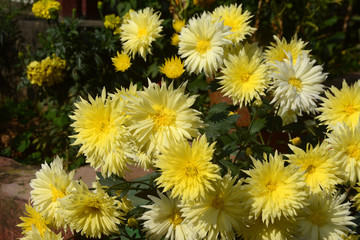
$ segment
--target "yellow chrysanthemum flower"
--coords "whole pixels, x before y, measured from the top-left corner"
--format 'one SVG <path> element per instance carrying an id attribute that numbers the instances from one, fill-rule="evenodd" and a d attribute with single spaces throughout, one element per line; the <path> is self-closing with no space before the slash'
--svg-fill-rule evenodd
<path id="1" fill-rule="evenodd" d="M 95 191 L 90 191 L 86 185 L 81 179 L 79 183 L 75 185 L 76 189 L 72 193 L 61 200 L 60 211 L 63 214 L 71 229 L 81 233 L 87 237 L 93 237 L 101 238 L 102 235 L 109 235 L 112 233 L 120 232 L 117 224 L 120 224 L 123 219 L 124 214 L 118 209 L 119 201 L 115 199 L 117 197 L 110 197 L 102 188 L 99 183 L 95 183 Z"/>
<path id="2" fill-rule="evenodd" d="M 335 185 L 343 183 L 343 180 L 340 178 L 343 174 L 339 167 L 339 163 L 330 151 L 330 147 L 325 141 L 320 145 L 316 145 L 314 148 L 311 144 L 307 144 L 306 151 L 292 145 L 288 145 L 293 152 L 293 154 L 286 155 L 289 163 L 294 165 L 300 167 L 299 171 L 305 171 L 304 175 L 305 179 L 305 183 L 309 186 L 311 192 L 316 193 L 323 191 L 326 192 L 333 192 L 336 190 Z"/>
<path id="3" fill-rule="evenodd" d="M 127 113 L 130 117 L 129 128 L 141 146 L 143 146 L 143 150 L 147 155 L 156 154 L 160 151 L 160 147 L 169 147 L 173 144 L 181 141 L 184 139 L 191 139 L 199 134 L 198 129 L 204 126 L 202 120 L 199 118 L 200 112 L 190 107 L 195 103 L 196 96 L 190 96 L 184 93 L 187 82 L 186 82 L 174 90 L 172 82 L 168 87 L 164 81 L 161 85 L 149 82 L 149 86 L 142 91 L 138 92 L 139 97 L 131 101 L 127 104 Z"/>
<path id="4" fill-rule="evenodd" d="M 320 98 L 320 94 L 324 91 L 325 86 L 322 83 L 327 79 L 327 74 L 322 72 L 323 68 L 319 65 L 315 65 L 315 60 L 311 60 L 307 54 L 303 53 L 303 54 L 298 55 L 296 63 L 294 62 L 291 54 L 288 56 L 289 60 L 285 60 L 272 65 L 278 70 L 271 73 L 270 76 L 273 80 L 271 88 L 273 96 L 271 103 L 278 109 L 278 115 L 282 116 L 290 113 L 294 113 L 301 116 L 303 112 L 314 114 L 316 112 L 317 102 Z"/>
<path id="5" fill-rule="evenodd" d="M 239 234 L 246 240 L 281 240 L 294 239 L 293 233 L 296 227 L 295 220 L 288 219 L 284 217 L 279 218 L 281 219 L 277 219 L 272 223 L 266 224 L 259 218 L 255 219 L 251 218 L 246 221 L 246 226 Z"/>
<path id="6" fill-rule="evenodd" d="M 116 71 L 120 71 L 125 72 L 131 65 L 130 57 L 122 51 L 121 54 L 118 51 L 116 56 L 110 59 L 112 60 L 112 61 Z"/>
<path id="7" fill-rule="evenodd" d="M 36 84 L 41 87 L 43 84 L 50 86 L 56 83 L 62 82 L 65 75 L 64 71 L 66 67 L 66 61 L 60 58 L 53 54 L 52 58 L 48 57 L 44 59 L 40 62 L 36 61 L 31 62 L 27 67 L 27 71 L 26 73 L 29 80 L 31 84 Z"/>
<path id="8" fill-rule="evenodd" d="M 211 77 L 223 64 L 224 51 L 223 47 L 232 42 L 225 37 L 231 34 L 230 27 L 224 26 L 222 22 L 218 21 L 213 24 L 210 14 L 204 13 L 199 17 L 194 17 L 190 19 L 188 24 L 182 30 L 179 37 L 179 55 L 185 60 L 184 63 L 188 72 L 198 74 L 203 71 L 205 72 L 206 76 Z"/>
<path id="9" fill-rule="evenodd" d="M 257 218 L 261 215 L 263 221 L 268 225 L 269 222 L 274 223 L 275 219 L 279 219 L 283 216 L 287 218 L 291 218 L 297 215 L 297 211 L 304 206 L 304 202 L 307 196 L 303 174 L 297 167 L 289 166 L 285 167 L 283 157 L 276 152 L 275 155 L 269 155 L 269 160 L 266 154 L 264 154 L 264 162 L 252 158 L 254 167 L 255 168 L 245 171 L 250 177 L 245 179 L 246 185 L 245 184 L 246 191 L 249 195 L 249 203 L 251 206 L 250 215 Z"/>
<path id="10" fill-rule="evenodd" d="M 340 90 L 333 86 L 330 89 L 330 91 L 325 91 L 325 97 L 321 97 L 322 102 L 320 107 L 316 110 L 320 111 L 320 115 L 316 117 L 330 128 L 338 123 L 343 122 L 350 127 L 353 128 L 358 125 L 360 114 L 360 80 L 356 81 L 353 85 L 349 86 L 345 80 L 343 80 L 342 87 Z"/>
<path id="11" fill-rule="evenodd" d="M 300 213 L 297 220 L 298 228 L 298 233 L 295 239 L 327 240 L 342 239 L 342 235 L 352 232 L 348 227 L 357 225 L 353 222 L 352 222 L 355 218 L 351 216 L 350 207 L 350 202 L 343 203 L 346 197 L 346 194 L 340 195 L 325 194 L 322 192 L 318 192 L 320 193 L 311 195 L 308 199 L 308 203 Z"/>
<path id="12" fill-rule="evenodd" d="M 357 191 L 357 194 L 355 195 L 351 201 L 353 202 L 353 206 L 356 207 L 357 212 L 358 211 L 360 211 L 360 182 L 359 184 L 358 182 L 356 187 L 352 187 Z"/>
<path id="13" fill-rule="evenodd" d="M 104 27 L 109 29 L 113 30 L 120 27 L 121 23 L 121 18 L 119 16 L 115 16 L 115 14 L 108 14 L 110 15 L 106 15 L 104 19 Z"/>
<path id="14" fill-rule="evenodd" d="M 66 226 L 66 224 L 62 216 L 62 214 L 57 211 L 59 206 L 59 200 L 68 195 L 72 190 L 74 186 L 73 179 L 75 172 L 73 171 L 68 174 L 66 172 L 63 168 L 63 159 L 57 157 L 50 163 L 50 167 L 46 162 L 42 164 L 40 170 L 36 172 L 36 178 L 31 180 L 30 185 L 32 189 L 30 192 L 31 196 L 31 200 L 33 205 L 38 211 L 42 213 L 45 218 L 50 220 L 52 224 L 58 228 Z"/>
<path id="15" fill-rule="evenodd" d="M 218 180 L 212 185 L 214 190 L 206 193 L 204 198 L 199 201 L 190 202 L 184 206 L 183 210 L 185 218 L 195 229 L 201 239 L 215 240 L 218 239 L 235 239 L 236 232 L 239 232 L 244 226 L 244 219 L 247 215 L 244 197 L 243 190 L 241 186 L 243 180 L 239 180 L 235 185 L 236 177 L 232 178 L 230 172 L 223 177 L 224 178 Z"/>
<path id="16" fill-rule="evenodd" d="M 179 57 L 175 56 L 174 58 L 174 56 L 170 59 L 165 59 L 165 63 L 161 66 L 160 67 L 160 72 L 165 74 L 166 76 L 166 77 L 174 79 L 180 77 L 183 73 L 185 71 L 184 69 L 184 65 Z"/>
<path id="17" fill-rule="evenodd" d="M 150 8 L 146 8 L 141 10 L 129 12 L 130 16 L 130 19 L 123 23 L 121 27 L 121 31 L 120 36 L 123 46 L 125 53 L 130 54 L 134 57 L 138 53 L 146 61 L 146 54 L 149 53 L 151 54 L 151 45 L 153 41 L 157 38 L 161 37 L 160 33 L 162 29 L 161 23 L 164 21 L 160 19 L 160 14 L 154 12 L 154 10 Z"/>
<path id="18" fill-rule="evenodd" d="M 338 124 L 333 130 L 332 132 L 328 133 L 326 141 L 330 144 L 331 150 L 331 154 L 333 154 L 335 159 L 339 159 L 341 168 L 344 173 L 344 177 L 346 181 L 349 181 L 351 186 L 353 186 L 360 181 L 360 125 L 358 125 L 353 129 L 345 124 Z"/>
<path id="19" fill-rule="evenodd" d="M 212 182 L 220 178 L 218 174 L 220 167 L 211 162 L 214 150 L 215 143 L 209 144 L 206 139 L 206 136 L 197 137 L 191 144 L 184 140 L 171 145 L 162 151 L 162 153 L 155 162 L 155 166 L 160 169 L 161 175 L 155 180 L 159 187 L 163 187 L 165 192 L 172 189 L 171 194 L 172 197 L 181 197 L 183 201 L 194 200 L 205 197 L 206 192 L 213 189 Z"/>
<path id="20" fill-rule="evenodd" d="M 19 239 L 22 240 L 63 240 L 61 232 L 57 234 L 52 231 L 48 228 L 45 230 L 44 234 L 41 234 L 39 230 L 34 225 L 31 226 L 31 231 L 28 231 L 25 237 Z"/>
<path id="21" fill-rule="evenodd" d="M 269 63 L 274 63 L 277 61 L 282 61 L 285 59 L 289 59 L 289 54 L 285 53 L 290 53 L 294 61 L 294 65 L 296 63 L 297 59 L 300 54 L 305 53 L 307 54 L 311 51 L 305 50 L 304 50 L 307 43 L 304 43 L 301 39 L 297 39 L 296 35 L 292 37 L 292 38 L 289 44 L 284 37 L 281 41 L 277 36 L 274 35 L 275 43 L 271 41 L 270 45 L 266 51 L 265 49 L 265 57 Z"/>
<path id="22" fill-rule="evenodd" d="M 53 0 L 40 0 L 36 2 L 35 2 L 32 7 L 32 11 L 36 17 L 42 18 L 49 19 L 53 16 L 51 15 L 58 14 L 61 10 L 61 6 L 60 2 Z"/>
<path id="23" fill-rule="evenodd" d="M 173 19 L 172 25 L 174 29 L 177 32 L 175 33 L 180 33 L 182 29 L 185 25 L 185 19 L 181 20 L 183 19 L 175 19 L 174 21 Z"/>
<path id="24" fill-rule="evenodd" d="M 26 234 L 31 231 L 32 231 L 32 226 L 35 226 L 41 236 L 44 236 L 45 232 L 48 228 L 48 224 L 49 225 L 51 221 L 49 219 L 45 219 L 40 212 L 39 212 L 29 204 L 25 204 L 26 211 L 25 213 L 26 217 L 20 217 L 20 218 L 23 222 L 17 225 L 17 226 L 22 228 L 23 229 L 22 234 Z"/>
<path id="25" fill-rule="evenodd" d="M 103 175 L 109 176 L 112 174 L 123 176 L 127 164 L 133 162 L 129 156 L 133 151 L 133 137 L 125 125 L 127 116 L 124 113 L 124 101 L 112 101 L 106 95 L 105 89 L 103 89 L 101 96 L 94 99 L 89 95 L 89 102 L 81 98 L 80 102 L 75 103 L 76 108 L 73 115 L 69 117 L 75 121 L 71 125 L 76 133 L 72 137 L 76 139 L 72 145 L 82 144 L 79 151 L 87 157 L 86 162 L 96 169 L 100 167 Z"/>
<path id="26" fill-rule="evenodd" d="M 148 196 L 154 203 L 150 205 L 141 206 L 150 210 L 146 211 L 140 219 L 144 221 L 144 229 L 146 232 L 146 237 L 150 239 L 162 239 L 163 237 L 166 239 L 174 239 L 178 240 L 195 239 L 196 233 L 192 227 L 192 225 L 184 221 L 181 205 L 179 198 L 174 198 L 170 197 L 168 193 L 165 195 L 159 192 L 158 193 L 159 198 L 152 196 Z"/>
<path id="27" fill-rule="evenodd" d="M 214 22 L 219 21 L 224 21 L 224 25 L 231 27 L 231 34 L 226 37 L 235 44 L 236 44 L 245 39 L 247 35 L 250 35 L 257 29 L 250 27 L 249 22 L 252 14 L 248 11 L 242 11 L 242 4 L 238 5 L 236 4 L 232 4 L 229 6 L 220 6 L 215 9 L 212 13 L 212 17 Z"/>
<path id="28" fill-rule="evenodd" d="M 179 34 L 175 33 L 171 36 L 171 45 L 176 46 L 178 46 L 180 39 L 179 38 Z"/>
<path id="29" fill-rule="evenodd" d="M 259 99 L 264 96 L 269 84 L 269 79 L 267 75 L 268 66 L 264 63 L 260 52 L 258 50 L 253 56 L 249 56 L 246 50 L 242 49 L 237 55 L 230 55 L 225 61 L 225 67 L 221 71 L 223 75 L 219 77 L 221 88 L 220 86 L 221 92 L 226 96 L 230 96 L 234 104 L 239 104 L 240 107 L 249 105 L 250 102 L 255 99 Z"/>

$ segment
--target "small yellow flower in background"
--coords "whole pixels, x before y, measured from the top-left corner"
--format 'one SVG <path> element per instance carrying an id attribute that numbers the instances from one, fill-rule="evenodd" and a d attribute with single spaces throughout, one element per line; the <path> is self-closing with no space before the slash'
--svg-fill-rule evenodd
<path id="1" fill-rule="evenodd" d="M 120 27 L 121 23 L 121 18 L 119 16 L 115 16 L 115 14 L 108 14 L 110 15 L 106 15 L 104 19 L 104 24 L 105 28 L 107 28 L 113 30 Z"/>
<path id="2" fill-rule="evenodd" d="M 41 0 L 36 2 L 35 2 L 32 7 L 32 11 L 36 17 L 48 19 L 50 19 L 53 14 L 56 13 L 56 14 L 60 12 L 61 10 L 61 6 L 60 2 L 53 0 Z"/>
<path id="3" fill-rule="evenodd" d="M 185 71 L 184 69 L 184 65 L 179 57 L 175 56 L 174 58 L 174 56 L 170 58 L 172 59 L 165 59 L 165 63 L 161 66 L 160 67 L 160 72 L 165 74 L 166 76 L 166 77 L 174 79 L 180 77 L 183 73 Z"/>
<path id="4" fill-rule="evenodd" d="M 127 70 L 131 65 L 130 57 L 122 51 L 121 54 L 118 51 L 116 56 L 110 59 L 112 60 L 112 61 L 116 71 L 121 71 L 123 72 Z"/>
<path id="5" fill-rule="evenodd" d="M 178 19 L 175 20 L 174 19 L 172 25 L 174 29 L 177 32 L 175 33 L 180 33 L 182 28 L 185 26 L 185 20 L 183 19 L 184 20 Z"/>
<path id="6" fill-rule="evenodd" d="M 69 224 L 70 228 L 88 237 L 93 237 L 101 238 L 102 235 L 109 235 L 112 233 L 119 231 L 117 224 L 120 224 L 123 219 L 124 214 L 118 208 L 119 201 L 115 199 L 117 197 L 111 197 L 104 191 L 99 183 L 94 184 L 95 191 L 90 191 L 84 182 L 80 178 L 79 183 L 75 185 L 76 190 L 61 200 L 61 204 L 59 210 Z"/>
<path id="7" fill-rule="evenodd" d="M 221 87 L 219 88 L 224 95 L 228 96 L 232 99 L 234 104 L 239 104 L 240 107 L 249 105 L 252 100 L 257 99 L 261 99 L 261 96 L 265 95 L 265 91 L 268 87 L 269 81 L 267 74 L 268 66 L 264 63 L 259 49 L 252 57 L 245 49 L 241 49 L 237 55 L 230 55 L 224 62 L 225 67 L 221 71 L 223 75 L 219 77 Z"/>
<path id="8" fill-rule="evenodd" d="M 307 43 L 304 43 L 301 39 L 297 39 L 296 35 L 292 38 L 290 42 L 288 43 L 285 38 L 280 39 L 276 36 L 274 34 L 275 43 L 271 41 L 270 45 L 266 51 L 265 49 L 265 57 L 269 63 L 274 63 L 277 61 L 282 61 L 285 59 L 289 59 L 287 54 L 285 53 L 290 53 L 293 59 L 295 64 L 298 57 L 301 53 L 305 53 L 307 54 L 311 51 L 305 50 L 304 50 Z"/>
<path id="9" fill-rule="evenodd" d="M 36 61 L 31 62 L 27 67 L 27 72 L 26 70 L 27 77 L 32 84 L 36 84 L 41 87 L 43 84 L 50 86 L 54 84 L 62 82 L 64 77 L 64 71 L 66 67 L 66 61 L 60 58 L 53 54 L 51 59 L 49 56 L 44 59 L 40 62 Z"/>
<path id="10" fill-rule="evenodd" d="M 186 221 L 193 225 L 201 240 L 202 239 L 235 239 L 236 232 L 238 232 L 245 226 L 244 219 L 247 215 L 247 210 L 246 212 L 247 205 L 245 201 L 243 189 L 241 185 L 242 183 L 242 178 L 235 184 L 237 177 L 232 178 L 230 172 L 223 177 L 224 178 L 219 179 L 212 185 L 215 190 L 207 192 L 204 198 L 198 201 L 190 202 L 184 205 L 183 210 Z"/>
<path id="11" fill-rule="evenodd" d="M 249 203 L 251 208 L 249 213 L 252 217 L 257 218 L 261 216 L 262 221 L 267 225 L 282 217 L 291 218 L 295 217 L 297 215 L 297 211 L 303 207 L 307 196 L 303 174 L 298 167 L 290 166 L 284 166 L 284 161 L 282 156 L 275 152 L 275 155 L 268 155 L 264 154 L 264 161 L 257 160 L 252 157 L 254 168 L 244 171 L 246 173 L 250 176 L 243 181 L 249 184 L 244 185 L 246 191 L 249 196 Z"/>
<path id="12" fill-rule="evenodd" d="M 353 232 L 349 227 L 357 226 L 354 222 L 355 218 L 351 215 L 350 206 L 350 202 L 343 203 L 346 197 L 346 194 L 338 195 L 340 194 L 327 194 L 320 192 L 317 194 L 312 194 L 304 205 L 306 206 L 302 209 L 296 222 L 298 231 L 294 239 L 342 239 L 341 236 Z"/>
<path id="13" fill-rule="evenodd" d="M 179 34 L 175 33 L 171 36 L 171 45 L 178 46 L 180 40 L 179 39 Z"/>
<path id="14" fill-rule="evenodd" d="M 161 239 L 165 236 L 165 239 L 183 240 L 190 239 L 196 239 L 196 233 L 193 228 L 192 225 L 185 221 L 184 220 L 180 199 L 171 197 L 168 193 L 166 195 L 159 192 L 158 193 L 159 198 L 154 196 L 148 196 L 153 202 L 153 204 L 141 206 L 150 210 L 146 211 L 140 219 L 145 221 L 143 224 L 147 239 Z"/>
<path id="15" fill-rule="evenodd" d="M 340 91 L 333 85 L 329 90 L 325 91 L 325 97 L 321 97 L 322 103 L 319 104 L 322 105 L 316 109 L 321 113 L 317 118 L 330 129 L 338 124 L 343 122 L 351 128 L 355 128 L 359 123 L 360 111 L 360 80 L 356 81 L 354 84 L 349 86 L 344 78 Z"/>
<path id="16" fill-rule="evenodd" d="M 42 164 L 40 170 L 36 172 L 36 178 L 31 180 L 30 185 L 32 189 L 30 192 L 31 196 L 31 201 L 34 207 L 35 207 L 43 214 L 45 218 L 50 220 L 53 225 L 58 228 L 67 226 L 62 214 L 57 211 L 60 203 L 59 200 L 68 195 L 73 190 L 74 184 L 73 179 L 75 172 L 73 171 L 68 174 L 66 172 L 63 168 L 63 159 L 56 157 L 50 164 L 50 167 L 46 162 Z"/>
<path id="17" fill-rule="evenodd" d="M 19 239 L 22 240 L 63 240 L 63 238 L 61 232 L 60 232 L 57 234 L 48 228 L 45 230 L 44 234 L 41 234 L 39 230 L 33 225 L 32 226 L 31 231 L 28 231 L 25 237 Z"/>
<path id="18" fill-rule="evenodd" d="M 222 22 L 219 21 L 215 23 L 212 22 L 211 14 L 203 13 L 202 15 L 191 18 L 186 26 L 182 30 L 179 37 L 180 40 L 179 45 L 179 50 L 178 52 L 181 58 L 185 59 L 184 63 L 188 72 L 198 74 L 203 71 L 207 77 L 212 77 L 217 70 L 223 66 L 224 50 L 224 46 L 233 43 L 225 37 L 231 34 L 230 27 L 224 26 Z"/>
<path id="19" fill-rule="evenodd" d="M 185 139 L 179 143 L 173 144 L 168 148 L 164 149 L 155 162 L 155 166 L 160 169 L 161 175 L 155 180 L 158 186 L 164 188 L 163 192 L 171 190 L 171 197 L 180 197 L 182 201 L 194 201 L 205 197 L 207 191 L 214 189 L 211 183 L 220 178 L 218 174 L 220 169 L 219 166 L 211 162 L 215 146 L 215 143 L 209 144 L 206 139 L 206 135 L 196 138 L 191 145 Z"/>
<path id="20" fill-rule="evenodd" d="M 193 95 L 185 94 L 186 82 L 182 84 L 175 90 L 173 84 L 167 85 L 165 81 L 161 81 L 161 87 L 158 83 L 153 83 L 149 81 L 149 86 L 142 91 L 138 91 L 138 97 L 128 102 L 126 113 L 129 117 L 129 121 L 128 125 L 131 132 L 138 141 L 140 146 L 142 146 L 142 151 L 149 156 L 158 154 L 162 147 L 167 148 L 185 139 L 190 139 L 199 135 L 199 128 L 203 127 L 203 121 L 199 118 L 200 112 L 190 107 L 194 104 L 197 97 Z"/>
<path id="21" fill-rule="evenodd" d="M 306 147 L 306 151 L 292 145 L 288 145 L 293 152 L 293 154 L 287 154 L 288 161 L 290 165 L 294 165 L 300 167 L 299 171 L 304 171 L 305 182 L 310 189 L 311 192 L 316 193 L 323 191 L 330 193 L 336 191 L 336 184 L 342 184 L 343 180 L 341 179 L 343 172 L 340 168 L 339 162 L 334 156 L 330 150 L 330 146 L 327 142 L 323 142 L 321 145 L 317 145 L 314 147 L 308 143 Z"/>
<path id="22" fill-rule="evenodd" d="M 17 226 L 22 228 L 23 229 L 22 234 L 27 234 L 27 232 L 32 231 L 32 226 L 35 226 L 41 236 L 44 236 L 45 232 L 48 228 L 48 224 L 49 225 L 51 221 L 49 219 L 45 219 L 41 213 L 39 212 L 29 204 L 25 204 L 26 211 L 25 214 L 26 216 L 20 218 L 23 222 L 17 225 Z"/>
<path id="23" fill-rule="evenodd" d="M 98 1 L 97 3 L 97 7 L 99 10 L 103 9 L 103 2 L 102 1 Z"/>
<path id="24" fill-rule="evenodd" d="M 151 54 L 151 43 L 161 36 L 160 33 L 162 29 L 161 23 L 164 21 L 160 19 L 160 13 L 154 13 L 153 9 L 148 7 L 144 9 L 136 11 L 129 11 L 130 19 L 124 22 L 121 26 L 121 30 L 120 37 L 125 53 L 130 54 L 134 57 L 138 53 L 145 61 L 147 53 Z"/>
<path id="25" fill-rule="evenodd" d="M 232 4 L 229 6 L 220 6 L 215 9 L 212 13 L 212 17 L 214 22 L 219 21 L 224 21 L 224 25 L 231 27 L 231 34 L 226 37 L 231 40 L 234 44 L 238 44 L 239 42 L 245 40 L 246 36 L 250 35 L 255 32 L 255 28 L 250 27 L 249 22 L 251 17 L 251 13 L 247 10 L 243 12 L 242 9 L 242 4 L 238 5 L 236 4 Z"/>
<path id="26" fill-rule="evenodd" d="M 339 159 L 341 168 L 344 173 L 345 180 L 350 182 L 350 186 L 354 186 L 358 182 L 360 181 L 360 123 L 353 129 L 343 123 L 341 125 L 340 123 L 335 127 L 334 127 L 333 131 L 327 134 L 327 138 L 325 139 L 329 144 L 331 148 L 331 152 L 335 158 Z"/>
<path id="27" fill-rule="evenodd" d="M 294 137 L 296 138 L 292 138 L 290 141 L 290 143 L 294 145 L 295 146 L 299 146 L 302 142 L 300 137 Z"/>

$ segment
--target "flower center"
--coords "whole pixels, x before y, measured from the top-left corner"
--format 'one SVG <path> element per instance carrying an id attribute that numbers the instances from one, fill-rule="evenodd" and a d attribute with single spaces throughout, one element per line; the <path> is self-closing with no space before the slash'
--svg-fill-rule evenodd
<path id="1" fill-rule="evenodd" d="M 358 158 L 359 160 L 360 154 L 360 144 L 356 143 L 357 144 L 351 144 L 351 145 L 347 147 L 347 152 L 348 156 L 349 156 L 357 160 Z"/>
<path id="2" fill-rule="evenodd" d="M 58 200 L 56 199 L 63 198 L 65 195 L 66 197 L 65 191 L 58 190 L 55 186 L 51 185 L 50 186 L 52 194 L 52 202 L 56 202 Z"/>
<path id="3" fill-rule="evenodd" d="M 212 203 L 212 207 L 216 208 L 217 209 L 221 209 L 219 210 L 223 209 L 224 205 L 223 199 L 218 195 L 217 195 L 215 199 L 213 199 Z"/>
<path id="4" fill-rule="evenodd" d="M 91 199 L 93 200 L 89 201 L 87 205 L 90 211 L 93 212 L 99 212 L 101 208 L 101 204 L 99 200 L 97 199 Z"/>
<path id="5" fill-rule="evenodd" d="M 301 80 L 297 79 L 299 78 L 291 77 L 288 82 L 295 87 L 296 87 L 297 91 L 301 90 L 302 86 L 302 84 Z"/>
<path id="6" fill-rule="evenodd" d="M 200 40 L 197 45 L 196 47 L 196 51 L 200 53 L 201 54 L 203 54 L 207 52 L 210 48 L 210 42 L 207 40 Z"/>
<path id="7" fill-rule="evenodd" d="M 276 182 L 270 181 L 266 184 L 266 188 L 271 192 L 275 191 L 277 189 L 277 185 Z"/>
<path id="8" fill-rule="evenodd" d="M 327 222 L 326 220 L 326 216 L 325 214 L 318 211 L 315 211 L 309 218 L 312 222 L 313 223 L 319 226 L 323 226 Z"/>
<path id="9" fill-rule="evenodd" d="M 109 124 L 110 126 L 109 122 L 105 121 L 101 121 L 100 124 L 100 132 L 109 132 Z"/>
<path id="10" fill-rule="evenodd" d="M 141 38 L 146 35 L 147 31 L 147 29 L 145 28 L 140 28 L 142 29 L 138 29 L 138 38 Z"/>
<path id="11" fill-rule="evenodd" d="M 179 225 L 183 222 L 183 218 L 182 218 L 179 210 L 177 208 L 172 214 L 170 217 L 170 221 L 173 225 L 177 226 L 175 225 Z"/>
<path id="12" fill-rule="evenodd" d="M 198 170 L 196 166 L 193 166 L 192 164 L 187 166 L 186 165 L 185 172 L 186 176 L 193 177 L 198 175 Z"/>
<path id="13" fill-rule="evenodd" d="M 247 73 L 242 74 L 240 78 L 243 83 L 245 83 L 249 81 L 251 75 L 250 74 L 246 72 Z"/>
<path id="14" fill-rule="evenodd" d="M 316 167 L 312 165 L 309 165 L 306 170 L 307 173 L 311 174 L 315 172 L 316 171 Z"/>
<path id="15" fill-rule="evenodd" d="M 171 110 L 159 105 L 157 105 L 153 106 L 153 108 L 156 112 L 156 114 L 154 114 L 150 117 L 153 119 L 155 129 L 161 129 L 161 128 L 174 125 L 176 120 L 176 116 L 174 112 L 174 111 Z"/>
<path id="16" fill-rule="evenodd" d="M 350 106 L 346 106 L 345 109 L 346 115 L 349 116 L 353 114 L 357 109 L 352 105 L 348 105 Z"/>

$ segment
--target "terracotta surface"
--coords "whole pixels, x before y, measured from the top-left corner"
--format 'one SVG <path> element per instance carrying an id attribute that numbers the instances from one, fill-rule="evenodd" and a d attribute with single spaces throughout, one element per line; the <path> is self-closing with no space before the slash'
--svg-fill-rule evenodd
<path id="1" fill-rule="evenodd" d="M 29 184 L 31 179 L 35 178 L 35 173 L 40 169 L 40 165 L 36 166 L 23 165 L 9 158 L 3 157 L 0 156 L 0 233 L 0 240 L 5 239 L 13 240 L 22 237 L 20 228 L 15 226 L 22 221 L 18 217 L 24 216 L 25 204 L 29 202 L 31 188 Z M 75 179 L 81 178 L 89 187 L 96 178 L 96 171 L 88 165 L 76 169 L 75 175 Z M 129 165 L 129 169 L 126 173 L 125 179 L 131 181 L 150 173 Z M 66 237 L 69 237 L 69 231 L 68 233 Z"/>

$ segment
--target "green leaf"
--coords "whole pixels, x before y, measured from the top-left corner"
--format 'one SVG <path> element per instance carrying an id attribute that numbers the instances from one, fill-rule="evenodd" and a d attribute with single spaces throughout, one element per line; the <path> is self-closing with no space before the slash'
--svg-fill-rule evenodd
<path id="1" fill-rule="evenodd" d="M 234 176 L 239 175 L 240 171 L 240 169 L 234 164 L 230 161 L 228 160 L 221 160 L 219 161 L 221 165 L 225 167 L 227 169 L 231 171 L 232 176 Z"/>
<path id="2" fill-rule="evenodd" d="M 259 118 L 257 119 L 251 124 L 249 132 L 251 133 L 249 134 L 254 134 L 258 132 L 263 128 L 265 127 L 266 123 L 266 119 L 264 118 Z"/>

